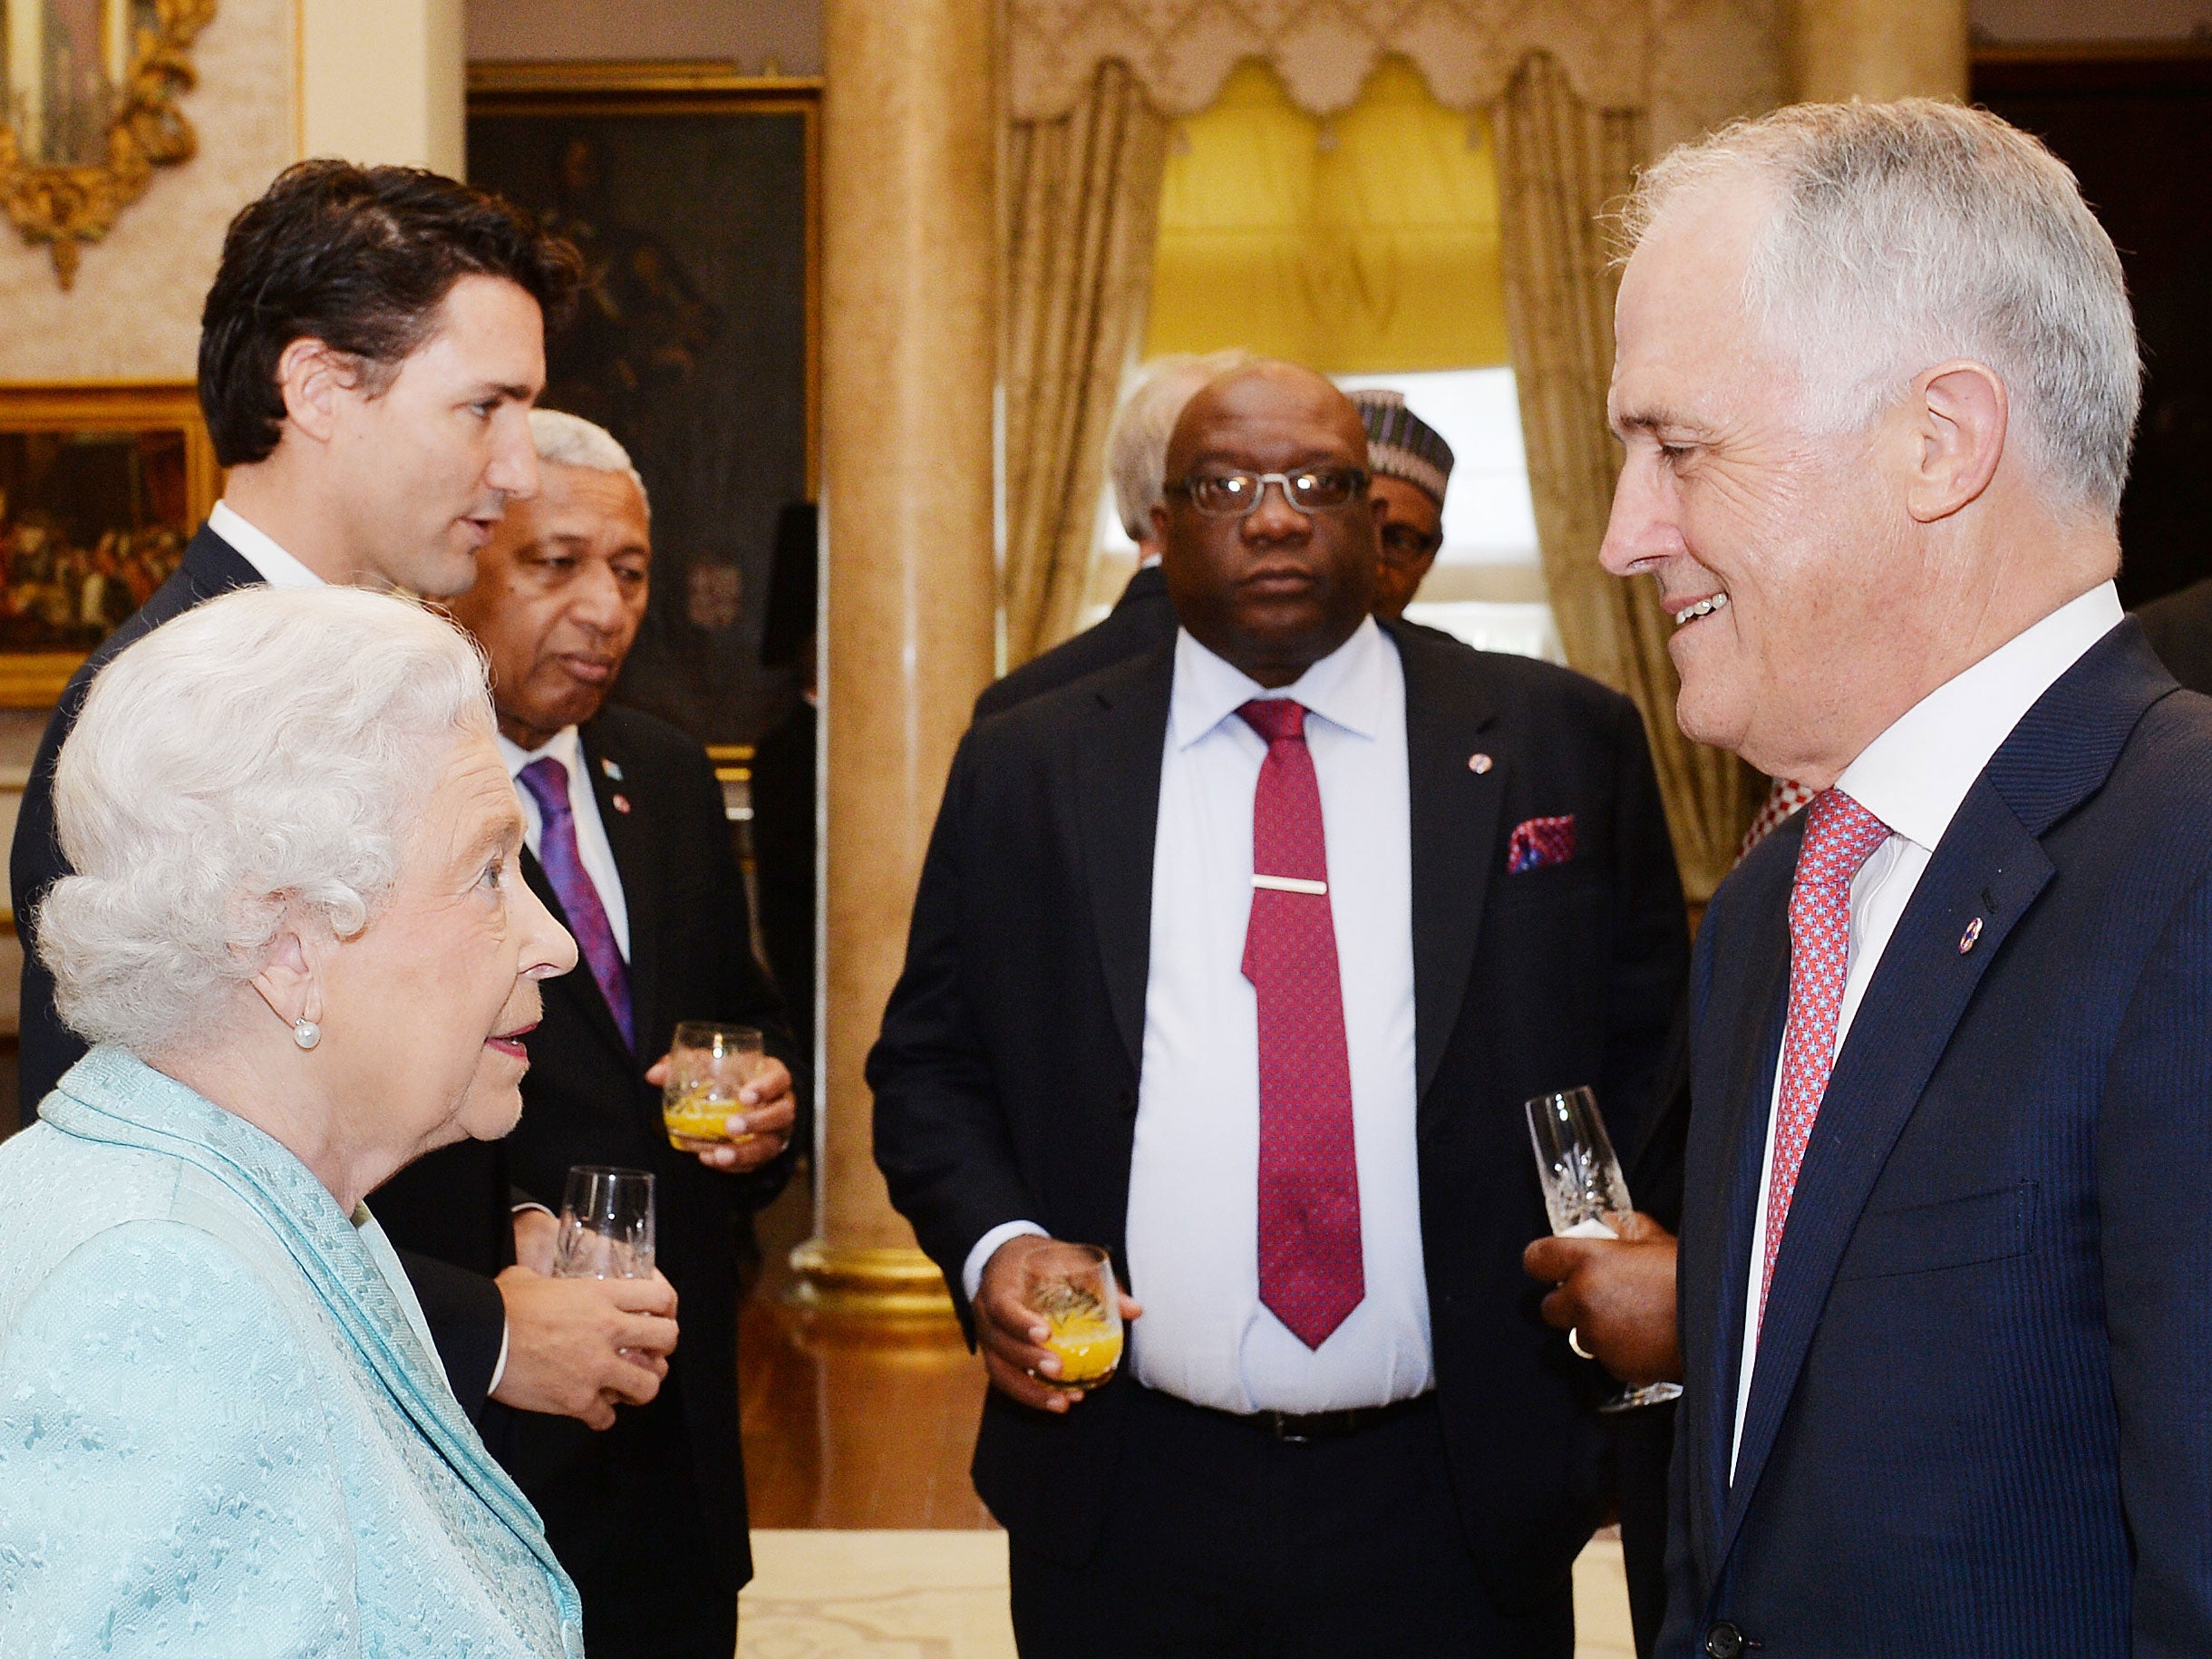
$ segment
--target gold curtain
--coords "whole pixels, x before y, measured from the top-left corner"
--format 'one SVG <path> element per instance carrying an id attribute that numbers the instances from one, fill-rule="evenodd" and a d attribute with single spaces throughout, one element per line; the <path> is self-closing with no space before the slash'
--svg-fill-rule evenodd
<path id="1" fill-rule="evenodd" d="M 1509 359 L 1499 267 L 1498 179 L 1486 121 L 1440 105 L 1408 60 L 1392 56 L 1376 67 L 1353 105 L 1325 120 L 1299 108 L 1270 66 L 1247 61 L 1232 73 L 1213 106 L 1181 121 L 1163 185 L 1146 354 L 1237 346 L 1330 373 L 1398 373 L 1503 365 Z"/>
<path id="2" fill-rule="evenodd" d="M 1066 117 L 1011 122 L 1006 153 L 1006 338 L 1004 346 L 1005 545 L 1001 587 L 1006 665 L 1015 666 L 1071 634 L 1079 617 L 1090 574 L 1105 443 L 1125 366 L 1142 335 L 1168 128 L 1123 63 L 1110 61 L 1098 68 L 1088 100 Z"/>
<path id="3" fill-rule="evenodd" d="M 1597 563 L 1619 460 L 1604 415 L 1613 355 L 1612 312 L 1618 279 L 1601 213 L 1628 192 L 1649 141 L 1642 112 L 1586 107 L 1553 58 L 1539 53 L 1523 63 L 1497 110 L 1506 306 L 1542 561 L 1556 622 L 1571 665 L 1632 696 L 1643 713 L 1683 878 L 1692 902 L 1702 905 L 1729 869 L 1740 839 L 1764 791 L 1764 781 L 1733 756 L 1688 741 L 1675 723 L 1676 678 L 1665 646 L 1672 626 L 1648 578 L 1624 584 Z"/>

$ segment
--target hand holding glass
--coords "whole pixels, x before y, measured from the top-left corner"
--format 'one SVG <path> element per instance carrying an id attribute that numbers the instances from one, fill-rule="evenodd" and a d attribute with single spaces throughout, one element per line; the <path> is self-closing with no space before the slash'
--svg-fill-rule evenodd
<path id="1" fill-rule="evenodd" d="M 647 1279 L 654 1276 L 655 1253 L 655 1177 L 650 1172 L 599 1166 L 575 1166 L 568 1172 L 556 1250 L 554 1277 Z"/>
<path id="2" fill-rule="evenodd" d="M 1557 1237 L 1618 1238 L 1620 1220 L 1634 1211 L 1626 1184 L 1591 1088 L 1584 1087 L 1535 1097 L 1525 1102 L 1531 1140 L 1552 1231 Z M 1628 1389 L 1601 1404 L 1600 1412 L 1615 1412 L 1677 1399 L 1683 1391 L 1678 1383 L 1660 1382 L 1639 1389 Z"/>
<path id="3" fill-rule="evenodd" d="M 744 1110 L 738 1093 L 759 1075 L 766 1061 L 762 1033 L 753 1028 L 705 1022 L 686 1022 L 677 1024 L 668 1056 L 668 1072 L 664 1087 L 664 1117 L 670 1141 L 675 1149 L 694 1153 L 752 1138 L 751 1134 L 729 1135 L 725 1119 Z"/>
<path id="4" fill-rule="evenodd" d="M 1037 1380 L 1065 1389 L 1091 1388 L 1112 1380 L 1123 1352 L 1124 1334 L 1118 1287 L 1108 1252 L 1099 1247 L 1054 1241 L 1031 1253 L 1023 1264 L 1022 1301 L 1047 1321 L 1048 1334 L 1043 1345 L 1062 1362 L 1059 1378 L 1041 1377 Z"/>

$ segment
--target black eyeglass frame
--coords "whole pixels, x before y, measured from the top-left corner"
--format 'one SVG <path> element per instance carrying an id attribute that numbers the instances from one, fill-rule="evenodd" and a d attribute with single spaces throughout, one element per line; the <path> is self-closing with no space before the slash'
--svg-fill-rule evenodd
<path id="1" fill-rule="evenodd" d="M 1295 473 L 1276 472 L 1254 473 L 1243 470 L 1188 476 L 1164 486 L 1165 494 L 1181 496 L 1199 513 L 1209 518 L 1242 519 L 1256 512 L 1264 500 L 1269 484 L 1279 485 L 1290 509 L 1304 515 L 1348 510 L 1365 497 L 1373 474 L 1361 468 L 1313 467 L 1299 470 Z M 1197 487 L 1205 482 L 1227 481 L 1239 479 L 1250 480 L 1254 487 L 1250 501 L 1241 507 L 1224 510 L 1201 504 Z M 1295 481 L 1324 475 L 1348 480 L 1344 500 L 1329 503 L 1302 502 Z"/>

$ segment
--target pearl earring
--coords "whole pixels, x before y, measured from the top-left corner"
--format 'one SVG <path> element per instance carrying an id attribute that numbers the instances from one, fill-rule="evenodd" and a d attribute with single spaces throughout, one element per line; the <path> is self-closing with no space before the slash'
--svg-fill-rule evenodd
<path id="1" fill-rule="evenodd" d="M 321 1034 L 319 1024 L 302 1016 L 292 1024 L 296 1043 L 303 1051 L 313 1050 L 320 1043 Z"/>

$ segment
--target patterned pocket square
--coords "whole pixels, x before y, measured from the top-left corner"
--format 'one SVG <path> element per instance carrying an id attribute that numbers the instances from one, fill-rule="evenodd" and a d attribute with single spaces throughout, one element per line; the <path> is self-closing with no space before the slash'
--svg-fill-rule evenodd
<path id="1" fill-rule="evenodd" d="M 1530 819 L 1515 828 L 1510 836 L 1508 855 L 1509 873 L 1522 873 L 1572 861 L 1577 849 L 1575 816 L 1567 815 Z"/>

